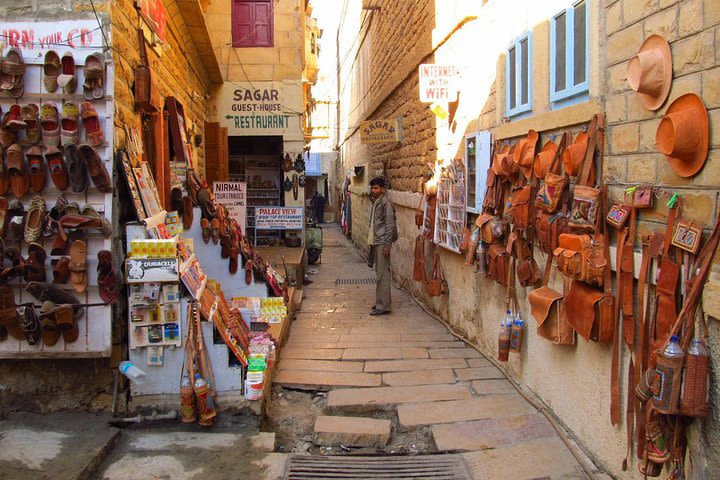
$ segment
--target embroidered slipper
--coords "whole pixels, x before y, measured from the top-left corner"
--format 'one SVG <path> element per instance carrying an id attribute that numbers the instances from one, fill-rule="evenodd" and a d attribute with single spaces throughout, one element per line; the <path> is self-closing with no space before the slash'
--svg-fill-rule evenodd
<path id="1" fill-rule="evenodd" d="M 107 169 L 95 150 L 89 145 L 83 144 L 78 147 L 79 154 L 83 159 L 89 175 L 96 187 L 100 192 L 107 193 L 112 192 L 112 184 Z"/>
<path id="2" fill-rule="evenodd" d="M 211 219 L 216 217 L 216 209 L 213 203 L 209 188 L 203 188 L 197 193 L 197 197 L 198 203 L 201 208 L 203 212 L 204 216 Z"/>
<path id="3" fill-rule="evenodd" d="M 250 285 L 252 282 L 252 275 L 253 269 L 252 262 L 248 259 L 247 259 L 244 266 L 245 270 L 245 281 L 246 285 Z"/>
<path id="4" fill-rule="evenodd" d="M 34 309 L 33 302 L 24 303 L 16 308 L 18 322 L 25 335 L 28 344 L 33 345 L 37 344 L 40 339 L 40 325 Z"/>
<path id="5" fill-rule="evenodd" d="M 28 173 L 25 164 L 23 150 L 19 144 L 12 144 L 7 151 L 7 170 L 10 180 L 10 185 L 13 193 L 17 199 L 22 199 L 29 190 L 29 182 Z"/>
<path id="6" fill-rule="evenodd" d="M 5 155 L 4 148 L 0 146 L 0 195 L 5 195 L 9 191 L 10 187 L 10 178 L 6 168 L 5 161 Z"/>
<path id="7" fill-rule="evenodd" d="M 217 218 L 213 218 L 210 223 L 210 229 L 212 242 L 215 244 L 218 244 L 220 238 L 219 235 L 219 229 L 220 225 L 218 220 Z"/>
<path id="8" fill-rule="evenodd" d="M 54 312 L 56 305 L 50 301 L 44 301 L 39 311 L 39 318 L 41 334 L 44 344 L 48 346 L 55 346 L 61 335 L 61 331 L 58 327 Z"/>
<path id="9" fill-rule="evenodd" d="M 59 146 L 60 136 L 60 129 L 59 116 L 57 108 L 55 105 L 48 103 L 43 103 L 40 108 L 40 124 L 42 132 L 42 141 L 44 145 L 48 147 L 52 146 L 56 147 Z"/>
<path id="10" fill-rule="evenodd" d="M 238 270 L 238 247 L 231 247 L 229 257 L 229 266 L 228 266 L 230 274 L 236 274 Z"/>
<path id="11" fill-rule="evenodd" d="M 107 237 L 112 236 L 112 227 L 110 223 L 104 216 L 100 215 L 92 205 L 86 204 L 83 208 L 80 214 L 85 217 L 89 220 L 96 219 L 98 220 L 90 227 L 95 228 L 102 234 Z"/>
<path id="12" fill-rule="evenodd" d="M 70 247 L 70 264 L 69 262 L 70 278 L 71 282 L 75 291 L 81 293 L 85 291 L 88 283 L 87 272 L 87 245 L 81 240 L 75 240 Z"/>
<path id="13" fill-rule="evenodd" d="M 22 119 L 21 121 L 22 109 L 19 104 L 12 104 L 9 108 L 8 113 L 7 111 L 3 117 L 2 126 L 8 128 L 13 134 L 27 127 L 26 123 Z"/>
<path id="14" fill-rule="evenodd" d="M 72 306 L 68 304 L 61 304 L 54 309 L 54 313 L 57 325 L 61 332 L 65 343 L 71 343 L 77 340 L 79 336 L 79 328 L 77 322 L 76 315 Z"/>
<path id="15" fill-rule="evenodd" d="M 76 104 L 70 102 L 63 104 L 61 118 L 61 143 L 63 146 L 69 144 L 78 144 L 79 140 L 79 129 L 80 113 Z"/>
<path id="16" fill-rule="evenodd" d="M 62 191 L 68 190 L 69 182 L 69 175 L 67 167 L 63 158 L 63 155 L 59 149 L 55 147 L 48 147 L 45 152 L 45 160 L 46 160 L 51 179 L 56 188 Z"/>
<path id="17" fill-rule="evenodd" d="M 186 176 L 186 183 L 189 195 L 191 199 L 193 204 L 199 206 L 198 194 L 202 187 L 201 183 L 195 174 L 193 169 L 188 169 Z"/>
<path id="18" fill-rule="evenodd" d="M 60 68 L 61 64 L 59 55 L 54 50 L 50 50 L 45 54 L 44 61 L 42 79 L 47 92 L 55 92 L 58 87 L 58 77 L 60 73 Z"/>
<path id="19" fill-rule="evenodd" d="M 116 304 L 118 297 L 118 277 L 112 263 L 112 256 L 110 251 L 102 250 L 98 254 L 97 279 L 99 290 L 99 294 L 102 300 L 107 304 Z"/>
<path id="20" fill-rule="evenodd" d="M 7 148 L 11 145 L 16 142 L 16 135 L 6 126 L 2 126 L 0 129 L 0 145 L 3 149 Z"/>
<path id="21" fill-rule="evenodd" d="M 45 189 L 47 177 L 45 169 L 45 165 L 42 152 L 40 146 L 34 146 L 27 151 L 26 156 L 28 162 L 29 178 L 30 185 L 35 193 L 40 193 Z M 48 147 L 48 151 L 51 148 L 57 150 L 55 147 Z"/>
<path id="22" fill-rule="evenodd" d="M 69 264 L 70 260 L 68 256 L 63 256 L 58 260 L 57 260 L 53 268 L 53 283 L 58 284 L 67 284 L 70 279 L 70 275 Z"/>
<path id="23" fill-rule="evenodd" d="M 45 215 L 46 215 L 46 204 L 44 198 L 36 194 L 31 200 L 27 217 L 24 234 L 24 238 L 27 243 L 36 242 L 40 236 Z"/>
<path id="24" fill-rule="evenodd" d="M 210 224 L 209 220 L 206 218 L 202 218 L 201 223 L 202 237 L 205 244 L 209 244 L 211 235 Z"/>
<path id="25" fill-rule="evenodd" d="M 47 254 L 41 245 L 34 243 L 30 243 L 28 250 L 28 255 L 25 261 L 23 272 L 23 276 L 26 281 L 35 281 L 44 282 L 46 279 L 46 273 L 45 262 L 47 258 Z"/>
<path id="26" fill-rule="evenodd" d="M 24 89 L 24 80 L 25 66 L 21 51 L 17 48 L 13 47 L 8 50 L 0 65 L 0 70 L 2 74 L 0 77 L 0 90 L 6 91 L 11 98 L 19 98 L 23 95 Z"/>
<path id="27" fill-rule="evenodd" d="M 105 74 L 105 63 L 103 55 L 99 52 L 96 52 L 86 57 L 83 71 L 85 80 L 83 86 L 83 95 L 87 100 L 100 99 L 103 95 L 103 82 Z"/>
<path id="28" fill-rule="evenodd" d="M 64 53 L 61 59 L 61 73 L 58 77 L 58 83 L 65 94 L 74 94 L 77 87 L 76 70 L 74 58 L 71 52 L 69 51 Z"/>
<path id="29" fill-rule="evenodd" d="M 69 177 L 69 181 L 72 192 L 77 193 L 82 193 L 87 190 L 88 182 L 88 177 L 87 170 L 84 159 L 79 153 L 77 145 L 72 144 L 67 144 L 63 149 L 66 162 L 68 166 Z"/>
<path id="30" fill-rule="evenodd" d="M 85 129 L 87 141 L 90 145 L 97 146 L 101 145 L 104 140 L 104 135 L 100 123 L 98 115 L 93 105 L 89 102 L 84 102 L 80 104 L 80 108 L 83 125 Z"/>
<path id="31" fill-rule="evenodd" d="M 68 203 L 64 195 L 59 197 L 54 205 L 46 216 L 41 235 L 44 237 L 51 237 L 57 234 L 58 223 L 63 214 L 63 212 Z"/>
<path id="32" fill-rule="evenodd" d="M 20 117 L 25 126 L 24 128 L 25 134 L 24 138 L 19 142 L 25 145 L 36 145 L 40 143 L 42 135 L 41 132 L 41 127 L 38 116 L 39 116 L 39 110 L 36 104 L 31 103 L 22 107 Z"/>

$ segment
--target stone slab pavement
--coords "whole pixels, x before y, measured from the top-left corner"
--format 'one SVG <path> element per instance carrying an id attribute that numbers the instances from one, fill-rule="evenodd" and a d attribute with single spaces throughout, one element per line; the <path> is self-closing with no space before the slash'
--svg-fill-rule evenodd
<path id="1" fill-rule="evenodd" d="M 107 414 L 75 413 L 62 412 L 43 415 L 34 413 L 11 413 L 6 420 L 0 421 L 0 477 L 4 480 L 36 480 L 44 479 L 65 480 L 87 479 L 109 453 L 119 438 L 121 430 L 108 426 L 111 416 Z"/>
<path id="2" fill-rule="evenodd" d="M 465 460 L 477 478 L 585 478 L 582 467 L 545 417 L 520 395 L 497 367 L 480 353 L 457 338 L 442 324 L 426 313 L 407 292 L 392 288 L 392 313 L 381 316 L 369 316 L 375 297 L 374 274 L 354 247 L 334 226 L 323 227 L 326 247 L 316 274 L 309 276 L 314 282 L 303 289 L 303 304 L 291 326 L 288 340 L 280 357 L 275 385 L 308 390 L 329 390 L 322 422 L 331 422 L 341 434 L 323 439 L 323 445 L 334 438 L 341 443 L 357 435 L 355 426 L 377 414 L 397 418 L 394 433 L 430 432 L 437 451 L 464 452 Z"/>

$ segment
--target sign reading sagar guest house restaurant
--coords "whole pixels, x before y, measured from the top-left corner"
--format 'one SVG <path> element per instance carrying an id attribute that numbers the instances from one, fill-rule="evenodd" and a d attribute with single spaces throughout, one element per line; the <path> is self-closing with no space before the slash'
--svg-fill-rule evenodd
<path id="1" fill-rule="evenodd" d="M 286 139 L 295 140 L 302 140 L 302 134 L 299 112 L 303 111 L 301 85 L 288 85 L 278 82 L 253 82 L 253 84 L 247 83 L 225 83 L 218 98 L 218 117 L 228 129 L 228 135 L 233 136 L 264 135 L 283 135 Z"/>

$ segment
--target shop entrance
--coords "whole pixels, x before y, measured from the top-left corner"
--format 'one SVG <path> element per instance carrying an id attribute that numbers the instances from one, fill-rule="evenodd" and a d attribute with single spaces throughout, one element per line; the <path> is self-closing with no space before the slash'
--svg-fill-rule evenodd
<path id="1" fill-rule="evenodd" d="M 228 164 L 229 177 L 231 181 L 247 181 L 247 217 L 246 234 L 250 239 L 254 238 L 254 206 L 278 206 L 283 205 L 282 187 L 282 168 L 281 163 L 283 147 L 283 136 L 229 136 L 228 141 Z M 258 233 L 258 245 L 270 245 L 278 241 L 280 237 L 280 232 L 274 231 L 263 231 Z"/>

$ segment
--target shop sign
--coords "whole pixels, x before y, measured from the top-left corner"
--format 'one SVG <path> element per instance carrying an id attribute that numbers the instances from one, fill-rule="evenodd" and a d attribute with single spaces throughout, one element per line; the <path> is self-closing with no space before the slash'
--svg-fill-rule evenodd
<path id="1" fill-rule="evenodd" d="M 139 11 L 140 15 L 157 36 L 162 43 L 166 43 L 167 33 L 167 13 L 162 0 L 136 0 L 136 7 Z"/>
<path id="2" fill-rule="evenodd" d="M 227 127 L 229 136 L 272 135 L 283 135 L 285 140 L 303 140 L 300 118 L 303 107 L 302 88 L 300 83 L 285 84 L 280 82 L 255 82 L 251 83 L 233 82 L 224 84 L 218 97 L 218 117 L 223 126 Z"/>
<path id="3" fill-rule="evenodd" d="M 362 144 L 385 143 L 397 142 L 401 141 L 401 129 L 400 118 L 394 119 L 379 119 L 366 121 L 360 124 L 360 135 Z"/>
<path id="4" fill-rule="evenodd" d="M 88 21 L 20 22 L 0 22 L 0 46 L 3 50 L 12 46 L 24 50 L 36 50 L 69 48 L 69 49 L 93 47 L 93 40 L 99 50 L 102 38 L 97 21 Z M 24 60 L 28 63 L 34 63 L 28 56 L 24 56 Z M 42 64 L 42 57 L 38 60 Z"/>
<path id="5" fill-rule="evenodd" d="M 244 232 L 246 224 L 246 215 L 247 201 L 246 190 L 247 186 L 246 182 L 213 182 L 213 191 L 216 201 L 227 208 L 230 218 L 235 219 Z"/>
<path id="6" fill-rule="evenodd" d="M 457 92 L 459 88 L 460 73 L 458 67 L 451 65 L 421 64 L 419 67 L 419 94 L 421 102 L 454 102 L 457 98 Z"/>
<path id="7" fill-rule="evenodd" d="M 259 207 L 255 207 L 255 223 L 256 229 L 273 230 L 303 229 L 304 223 L 304 218 L 303 207 L 280 207 L 263 206 Z"/>
<path id="8" fill-rule="evenodd" d="M 127 283 L 165 282 L 178 282 L 178 263 L 177 258 L 138 259 L 130 258 L 126 260 L 126 269 Z"/>

